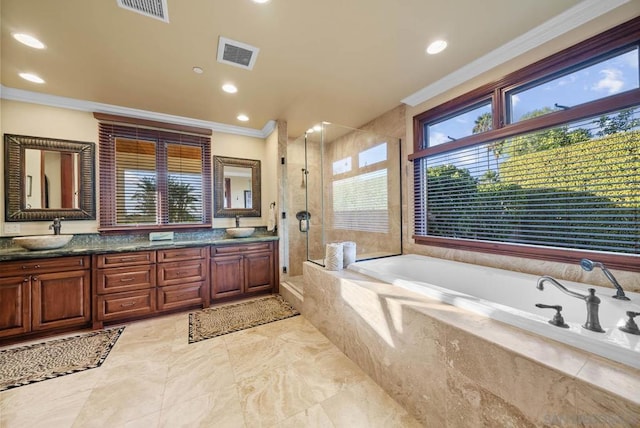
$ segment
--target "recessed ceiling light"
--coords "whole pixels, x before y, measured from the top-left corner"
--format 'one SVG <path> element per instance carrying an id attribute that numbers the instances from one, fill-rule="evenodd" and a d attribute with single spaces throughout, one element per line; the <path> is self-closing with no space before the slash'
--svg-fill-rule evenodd
<path id="1" fill-rule="evenodd" d="M 429 45 L 426 51 L 429 54 L 436 54 L 442 52 L 447 46 L 447 42 L 443 40 L 439 40 L 435 41 Z"/>
<path id="2" fill-rule="evenodd" d="M 228 83 L 222 86 L 223 91 L 227 92 L 228 93 L 236 93 L 238 90 L 236 86 L 232 84 Z"/>
<path id="3" fill-rule="evenodd" d="M 200 67 L 196 66 L 195 65 L 192 69 L 194 73 L 199 74 L 203 74 L 204 70 Z"/>
<path id="4" fill-rule="evenodd" d="M 43 79 L 36 75 L 31 73 L 19 73 L 19 76 L 24 79 L 34 83 L 38 83 L 41 84 L 45 82 Z"/>
<path id="5" fill-rule="evenodd" d="M 44 49 L 45 45 L 41 41 L 34 37 L 30 35 L 22 33 L 17 33 L 13 34 L 13 36 L 16 40 L 30 47 L 38 49 Z"/>
<path id="6" fill-rule="evenodd" d="M 249 117 L 244 114 L 239 114 L 237 117 L 238 120 L 241 121 L 245 122 L 249 120 Z"/>
<path id="7" fill-rule="evenodd" d="M 317 124 L 319 125 L 315 125 L 313 128 L 314 131 L 318 131 L 318 132 L 322 130 L 322 129 L 321 125 Z"/>
<path id="8" fill-rule="evenodd" d="M 269 2 L 271 0 L 252 0 L 256 3 L 261 4 Z"/>

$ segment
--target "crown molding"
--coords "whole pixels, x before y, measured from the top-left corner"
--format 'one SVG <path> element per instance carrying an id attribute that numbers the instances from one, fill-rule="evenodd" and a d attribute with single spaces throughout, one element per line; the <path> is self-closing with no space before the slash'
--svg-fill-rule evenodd
<path id="1" fill-rule="evenodd" d="M 425 87 L 400 101 L 412 107 L 422 103 L 486 72 L 536 47 L 554 39 L 630 1 L 630 0 L 585 0 L 535 28 L 451 73 L 445 77 Z"/>
<path id="2" fill-rule="evenodd" d="M 7 87 L 0 84 L 0 98 L 10 100 L 43 105 L 81 111 L 103 113 L 164 122 L 173 124 L 191 126 L 210 129 L 214 132 L 233 134 L 264 139 L 275 129 L 275 121 L 269 120 L 261 130 L 190 118 L 130 108 L 58 96 Z"/>

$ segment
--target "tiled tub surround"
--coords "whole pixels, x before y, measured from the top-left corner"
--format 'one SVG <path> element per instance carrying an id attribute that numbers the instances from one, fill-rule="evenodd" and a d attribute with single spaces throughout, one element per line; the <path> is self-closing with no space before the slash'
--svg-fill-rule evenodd
<path id="1" fill-rule="evenodd" d="M 445 304 L 408 290 L 349 271 L 330 272 L 308 261 L 304 266 L 304 292 L 302 314 L 390 394 L 426 426 L 640 426 L 640 371 L 453 306 Z"/>
<path id="2" fill-rule="evenodd" d="M 612 289 L 565 281 L 560 283 L 570 290 L 584 296 L 588 295 L 588 288 L 594 288 L 601 302 L 598 306 L 599 322 L 605 332 L 594 332 L 583 328 L 587 317 L 586 301 L 565 294 L 548 282 L 544 281 L 544 291 L 538 290 L 536 286 L 539 276 L 412 254 L 354 263 L 349 266 L 351 270 L 419 293 L 443 302 L 448 303 L 576 347 L 633 367 L 640 370 L 640 337 L 619 330 L 617 326 L 624 326 L 628 318 L 627 311 L 640 312 L 640 293 L 626 292 L 629 301 L 614 299 Z M 548 322 L 555 314 L 555 310 L 536 308 L 535 303 L 563 306 L 562 315 L 567 328 L 552 327 Z"/>

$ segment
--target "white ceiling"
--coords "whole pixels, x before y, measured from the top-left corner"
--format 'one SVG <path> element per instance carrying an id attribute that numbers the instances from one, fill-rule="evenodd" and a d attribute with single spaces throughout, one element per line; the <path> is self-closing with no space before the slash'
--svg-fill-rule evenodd
<path id="1" fill-rule="evenodd" d="M 584 8 L 612 7 L 635 0 L 481 0 L 275 0 L 259 5 L 250 0 L 168 0 L 168 23 L 119 8 L 116 0 L 1 0 L 0 4 L 1 24 L 1 84 L 4 93 L 34 93 L 109 106 L 146 111 L 232 127 L 258 134 L 273 120 L 286 120 L 293 138 L 321 120 L 357 127 L 400 104 L 404 100 L 411 105 L 455 85 L 469 73 L 481 72 L 518 53 L 524 44 L 514 45 L 513 40 L 532 40 L 537 44 L 563 30 L 554 17 L 560 16 L 571 30 L 571 16 Z M 216 62 L 218 39 L 222 36 L 260 48 L 253 71 Z M 39 38 L 47 47 L 43 51 L 25 47 L 10 37 L 15 32 L 27 32 Z M 439 37 L 449 41 L 448 49 L 436 56 L 425 55 L 426 45 Z M 40 85 L 22 80 L 17 73 L 25 71 L 36 73 L 47 82 Z M 222 92 L 221 86 L 230 81 L 240 89 L 235 95 Z M 249 122 L 240 122 L 235 118 L 240 112 L 249 116 Z M 203 68 L 203 75 L 192 72 L 194 65 Z"/>

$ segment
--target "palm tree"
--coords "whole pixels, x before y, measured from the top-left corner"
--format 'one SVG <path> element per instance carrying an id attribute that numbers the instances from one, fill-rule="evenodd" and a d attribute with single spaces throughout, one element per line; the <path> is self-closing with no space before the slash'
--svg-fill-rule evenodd
<path id="1" fill-rule="evenodd" d="M 471 133 L 476 134 L 488 131 L 492 129 L 493 124 L 492 115 L 489 111 L 481 115 L 475 120 L 473 129 Z M 498 141 L 494 141 L 487 145 L 487 168 L 490 169 L 489 153 L 493 152 L 496 158 L 496 162 L 501 154 L 501 150 L 502 142 Z"/>
<path id="2" fill-rule="evenodd" d="M 488 112 L 481 115 L 475 120 L 473 129 L 471 133 L 476 134 L 487 131 L 492 129 L 492 114 Z"/>

